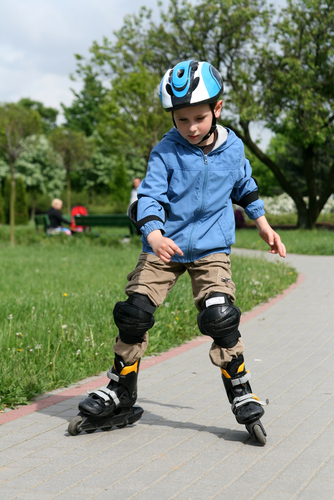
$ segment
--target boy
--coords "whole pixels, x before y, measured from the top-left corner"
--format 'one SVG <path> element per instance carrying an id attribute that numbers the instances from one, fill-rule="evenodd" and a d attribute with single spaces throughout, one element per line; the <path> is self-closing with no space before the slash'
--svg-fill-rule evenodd
<path id="1" fill-rule="evenodd" d="M 278 234 L 271 229 L 264 215 L 263 202 L 258 198 L 257 185 L 251 174 L 250 163 L 245 159 L 243 143 L 232 131 L 215 124 L 221 113 L 223 85 L 219 72 L 207 62 L 185 61 L 178 64 L 166 73 L 160 85 L 160 99 L 164 109 L 171 112 L 174 126 L 152 151 L 146 176 L 139 186 L 136 225 L 142 234 L 143 249 L 136 267 L 129 275 L 125 292 L 128 297 L 126 301 L 117 303 L 114 309 L 114 319 L 119 331 L 114 348 L 115 354 L 114 364 L 108 375 L 111 380 L 106 388 L 93 393 L 79 404 L 81 416 L 97 423 L 101 418 L 99 427 L 130 423 L 140 419 L 142 409 L 133 406 L 137 397 L 137 382 L 139 363 L 148 345 L 148 331 L 154 324 L 154 311 L 161 305 L 181 274 L 186 271 L 190 274 L 195 304 L 198 310 L 198 325 L 200 332 L 213 338 L 210 354 L 211 362 L 220 368 L 226 392 L 236 418 L 261 444 L 265 444 L 265 432 L 259 419 L 264 415 L 263 405 L 252 392 L 249 383 L 250 374 L 245 370 L 243 354 L 244 348 L 238 328 L 241 312 L 234 304 L 235 286 L 231 279 L 229 254 L 234 240 L 235 222 L 231 198 L 244 208 L 247 215 L 254 220 L 260 235 L 270 245 L 270 252 L 285 257 L 285 248 Z M 79 419 L 79 432 L 84 428 Z"/>

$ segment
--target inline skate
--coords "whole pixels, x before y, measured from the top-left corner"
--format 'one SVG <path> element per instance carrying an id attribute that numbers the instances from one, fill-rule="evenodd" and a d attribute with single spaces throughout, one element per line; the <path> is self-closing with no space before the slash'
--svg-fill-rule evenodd
<path id="1" fill-rule="evenodd" d="M 263 406 L 269 404 L 269 400 L 262 402 L 253 393 L 249 381 L 251 377 L 249 372 L 245 370 L 244 357 L 241 355 L 229 362 L 226 368 L 222 369 L 222 377 L 226 392 L 230 403 L 232 411 L 236 418 L 237 422 L 245 426 L 250 435 L 263 447 L 266 443 L 266 432 L 260 420 L 264 413 Z"/>
<path id="2" fill-rule="evenodd" d="M 109 430 L 114 426 L 121 428 L 134 423 L 140 419 L 144 410 L 138 406 L 134 406 L 137 398 L 137 383 L 140 360 L 138 360 L 132 365 L 126 366 L 121 356 L 115 354 L 114 363 L 111 370 L 106 373 L 110 380 L 109 384 L 105 387 L 93 392 L 86 398 L 79 403 L 79 414 L 70 421 L 68 428 L 69 434 L 73 436 L 82 432 L 91 433 L 98 429 Z"/>

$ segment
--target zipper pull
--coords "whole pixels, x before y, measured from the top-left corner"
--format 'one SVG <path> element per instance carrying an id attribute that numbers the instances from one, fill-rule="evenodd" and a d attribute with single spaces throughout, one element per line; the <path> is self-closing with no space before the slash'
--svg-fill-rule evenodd
<path id="1" fill-rule="evenodd" d="M 207 165 L 208 164 L 207 155 L 204 155 L 204 163 Z"/>

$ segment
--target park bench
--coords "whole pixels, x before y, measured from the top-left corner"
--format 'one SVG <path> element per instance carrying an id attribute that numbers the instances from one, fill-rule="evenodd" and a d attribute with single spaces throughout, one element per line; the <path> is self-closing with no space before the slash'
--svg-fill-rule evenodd
<path id="1" fill-rule="evenodd" d="M 34 216 L 35 226 L 36 226 L 36 230 L 39 231 L 40 226 L 42 226 L 45 232 L 46 233 L 47 233 L 47 229 L 50 227 L 50 223 L 49 218 L 47 214 L 38 214 Z"/>
<path id="2" fill-rule="evenodd" d="M 50 227 L 50 222 L 48 214 L 37 214 L 34 216 L 35 226 L 37 231 L 39 231 L 39 227 L 42 226 L 44 230 L 44 231 L 47 235 L 49 233 L 47 232 Z M 70 221 L 70 217 L 65 215 L 64 218 L 68 219 Z"/>
<path id="3" fill-rule="evenodd" d="M 76 225 L 83 226 L 93 227 L 97 226 L 104 227 L 127 227 L 131 235 L 137 234 L 136 233 L 135 227 L 126 214 L 108 214 L 104 215 L 79 215 L 74 217 Z"/>
<path id="4" fill-rule="evenodd" d="M 107 215 L 78 215 L 74 217 L 76 225 L 80 226 L 93 227 L 97 226 L 104 227 L 126 227 L 129 229 L 129 233 L 132 235 L 136 234 L 135 227 L 126 214 L 109 214 Z M 41 225 L 44 229 L 46 234 L 49 227 L 50 227 L 50 223 L 49 218 L 47 214 L 39 214 L 34 217 L 37 232 Z"/>

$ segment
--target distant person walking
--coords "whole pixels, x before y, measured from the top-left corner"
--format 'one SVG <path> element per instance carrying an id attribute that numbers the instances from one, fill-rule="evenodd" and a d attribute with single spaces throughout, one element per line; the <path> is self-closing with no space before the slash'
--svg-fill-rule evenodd
<path id="1" fill-rule="evenodd" d="M 63 204 L 62 200 L 55 198 L 52 202 L 50 208 L 47 213 L 49 217 L 50 223 L 50 227 L 48 231 L 50 234 L 62 233 L 60 232 L 70 235 L 72 234 L 70 229 L 62 226 L 62 222 L 69 225 L 70 221 L 66 220 L 62 215 L 61 211 Z"/>
<path id="2" fill-rule="evenodd" d="M 140 178 L 137 177 L 133 179 L 133 187 L 131 191 L 130 200 L 130 206 L 133 202 L 137 201 L 137 191 L 139 186 L 141 182 Z"/>

